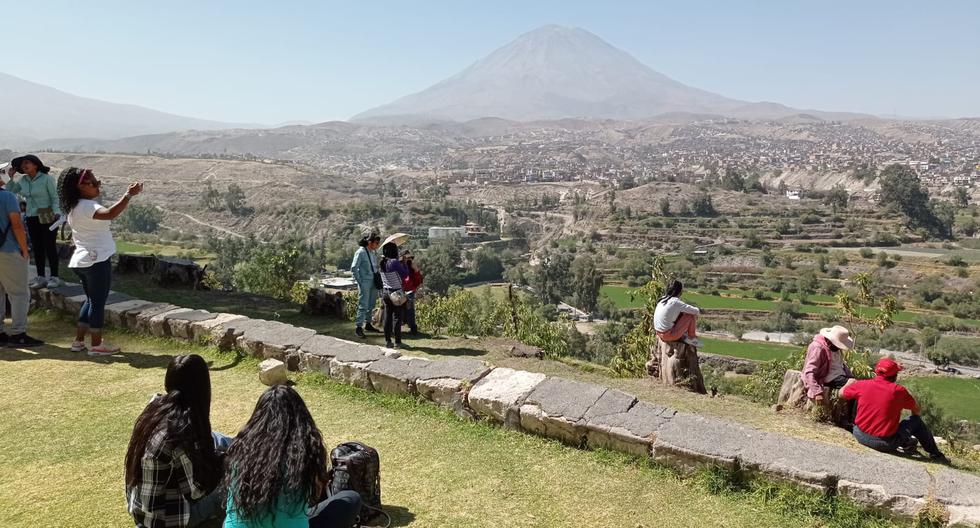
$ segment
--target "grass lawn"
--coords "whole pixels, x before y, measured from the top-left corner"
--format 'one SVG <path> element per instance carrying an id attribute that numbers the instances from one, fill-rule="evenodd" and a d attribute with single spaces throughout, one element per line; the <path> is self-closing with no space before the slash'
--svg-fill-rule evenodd
<path id="1" fill-rule="evenodd" d="M 677 527 L 850 526 L 835 518 L 814 518 L 793 507 L 768 505 L 750 493 L 710 495 L 695 480 L 680 480 L 669 471 L 616 454 L 575 450 L 554 442 L 461 419 L 410 399 L 373 394 L 325 381 L 321 376 L 300 377 L 297 387 L 313 413 L 329 447 L 353 438 L 378 448 L 382 459 L 383 499 L 397 526 L 438 527 L 507 527 L 652 526 Z M 263 388 L 257 381 L 255 361 L 182 344 L 118 334 L 113 336 L 127 354 L 96 360 L 68 352 L 70 322 L 43 313 L 32 317 L 32 332 L 51 344 L 32 351 L 0 349 L 0 446 L 0 527 L 46 527 L 132 526 L 123 501 L 122 462 L 133 422 L 152 394 L 162 390 L 166 362 L 175 353 L 199 352 L 211 362 L 213 391 L 212 422 L 214 429 L 233 434 L 246 420 Z M 888 521 L 869 521 L 869 526 L 892 526 Z"/>
<path id="2" fill-rule="evenodd" d="M 938 402 L 951 417 L 958 419 L 963 419 L 980 422 L 980 380 L 961 377 L 937 376 L 908 378 L 903 383 L 907 384 L 914 394 L 916 388 L 925 388 L 932 392 Z"/>
<path id="3" fill-rule="evenodd" d="M 704 345 L 702 350 L 708 354 L 721 355 L 760 361 L 781 360 L 801 349 L 796 346 L 762 342 L 732 341 L 698 336 Z"/>

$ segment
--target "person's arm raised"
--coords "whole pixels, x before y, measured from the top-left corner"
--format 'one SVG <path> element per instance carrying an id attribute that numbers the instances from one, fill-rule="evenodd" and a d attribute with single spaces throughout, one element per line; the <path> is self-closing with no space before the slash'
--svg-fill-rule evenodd
<path id="1" fill-rule="evenodd" d="M 119 216 L 125 209 L 128 205 L 130 198 L 139 194 L 142 190 L 142 183 L 134 183 L 129 186 L 127 193 L 109 208 L 101 207 L 94 213 L 93 218 L 99 220 L 112 220 Z"/>

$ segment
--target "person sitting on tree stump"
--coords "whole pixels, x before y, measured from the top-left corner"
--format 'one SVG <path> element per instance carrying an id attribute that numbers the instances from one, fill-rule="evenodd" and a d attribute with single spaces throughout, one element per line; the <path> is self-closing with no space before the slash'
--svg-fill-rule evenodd
<path id="1" fill-rule="evenodd" d="M 681 341 L 693 347 L 698 348 L 702 346 L 696 335 L 696 324 L 697 316 L 705 312 L 695 306 L 683 302 L 679 298 L 683 289 L 682 283 L 678 280 L 674 280 L 667 286 L 664 296 L 658 300 L 654 314 L 654 328 L 658 337 L 665 342 L 674 342 Z"/>
<path id="2" fill-rule="evenodd" d="M 829 328 L 824 328 L 814 337 L 807 350 L 802 373 L 802 379 L 807 391 L 807 396 L 814 404 L 825 405 L 827 396 L 827 389 L 841 389 L 854 381 L 854 376 L 843 360 L 843 352 L 852 349 L 855 341 L 850 337 L 848 329 L 840 325 Z"/>
<path id="3" fill-rule="evenodd" d="M 857 401 L 857 413 L 852 431 L 855 438 L 863 445 L 878 451 L 892 453 L 900 450 L 904 455 L 916 454 L 918 443 L 924 448 L 932 461 L 947 464 L 951 461 L 940 451 L 933 435 L 920 416 L 920 409 L 914 397 L 902 386 L 896 383 L 898 374 L 902 369 L 901 365 L 889 358 L 882 358 L 875 367 L 876 378 L 858 381 L 846 386 L 842 392 L 842 398 Z M 911 415 L 908 419 L 900 420 L 903 409 L 911 410 Z"/>

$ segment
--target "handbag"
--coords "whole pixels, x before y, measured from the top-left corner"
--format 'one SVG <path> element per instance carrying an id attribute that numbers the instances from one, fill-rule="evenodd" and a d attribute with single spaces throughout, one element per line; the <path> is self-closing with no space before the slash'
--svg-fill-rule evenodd
<path id="1" fill-rule="evenodd" d="M 370 255 L 367 255 L 370 267 L 373 274 L 373 281 L 375 289 L 381 290 L 383 286 L 382 278 L 380 272 L 374 269 L 373 263 Z"/>
<path id="2" fill-rule="evenodd" d="M 401 290 L 396 290 L 389 293 L 389 298 L 391 302 L 394 306 L 402 306 L 407 302 L 408 298 L 406 294 Z"/>
<path id="3" fill-rule="evenodd" d="M 53 208 L 49 207 L 39 208 L 37 210 L 38 215 L 39 223 L 44 224 L 53 224 L 56 220 Z"/>

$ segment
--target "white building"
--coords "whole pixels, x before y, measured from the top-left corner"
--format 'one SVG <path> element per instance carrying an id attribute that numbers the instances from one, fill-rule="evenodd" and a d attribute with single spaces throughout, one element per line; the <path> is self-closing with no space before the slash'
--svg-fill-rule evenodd
<path id="1" fill-rule="evenodd" d="M 461 238 L 466 237 L 467 233 L 465 226 L 459 226 L 457 227 L 430 227 L 428 231 L 428 238 L 432 240 L 439 239 L 445 239 L 454 237 Z"/>

